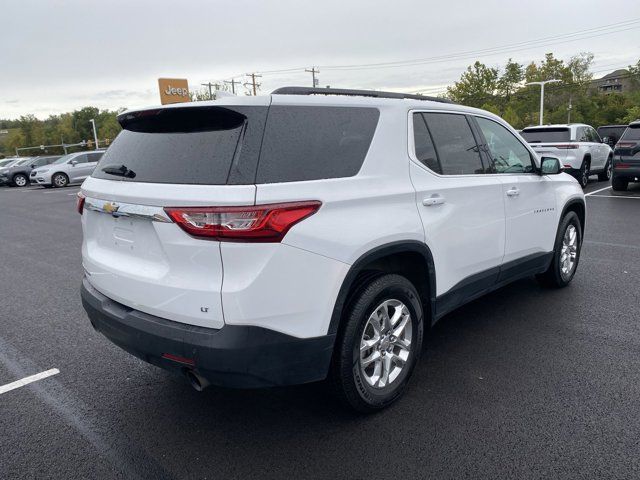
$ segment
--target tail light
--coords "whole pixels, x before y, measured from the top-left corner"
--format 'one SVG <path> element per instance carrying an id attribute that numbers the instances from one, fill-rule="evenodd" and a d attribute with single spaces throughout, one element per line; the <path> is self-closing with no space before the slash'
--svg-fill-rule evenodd
<path id="1" fill-rule="evenodd" d="M 76 198 L 76 209 L 78 213 L 82 215 L 85 201 L 85 196 L 82 192 L 78 192 Z"/>
<path id="2" fill-rule="evenodd" d="M 222 241 L 251 242 L 280 242 L 292 226 L 313 214 L 321 207 L 321 201 L 305 201 L 288 203 L 233 207 L 168 207 L 164 209 L 171 219 L 190 235 L 200 238 Z"/>
<path id="3" fill-rule="evenodd" d="M 562 149 L 578 149 L 579 147 L 578 145 L 574 144 L 562 144 L 558 145 L 554 145 L 555 148 Z"/>
<path id="4" fill-rule="evenodd" d="M 619 141 L 615 146 L 615 148 L 630 148 L 636 146 L 636 142 L 627 142 Z"/>

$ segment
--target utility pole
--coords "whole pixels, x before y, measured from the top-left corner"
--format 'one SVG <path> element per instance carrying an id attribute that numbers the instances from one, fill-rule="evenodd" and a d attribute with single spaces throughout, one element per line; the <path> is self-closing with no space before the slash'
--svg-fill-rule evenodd
<path id="1" fill-rule="evenodd" d="M 560 81 L 560 80 L 555 79 L 551 79 L 549 80 L 542 81 L 536 82 L 531 82 L 524 84 L 527 85 L 540 85 L 541 89 L 540 98 L 540 116 L 539 114 L 540 121 L 539 125 L 543 125 L 544 98 L 544 88 L 547 83 L 561 82 Z"/>
<path id="2" fill-rule="evenodd" d="M 210 82 L 206 83 L 203 83 L 200 85 L 208 87 L 210 99 L 211 101 L 213 98 L 212 87 L 218 84 L 213 84 Z"/>
<path id="3" fill-rule="evenodd" d="M 253 96 L 257 96 L 257 90 L 260 86 L 261 84 L 256 82 L 256 78 L 261 78 L 259 77 L 263 76 L 255 73 L 251 73 L 249 74 L 245 74 L 250 77 L 251 77 L 251 82 L 245 82 L 244 85 L 246 86 L 250 85 L 252 86 Z"/>
<path id="4" fill-rule="evenodd" d="M 316 74 L 321 72 L 318 70 L 320 69 L 316 69 L 316 67 L 312 67 L 311 69 L 305 69 L 305 72 L 311 73 L 312 75 L 312 84 L 313 88 L 316 88 L 319 84 L 319 79 L 316 78 Z"/>
<path id="5" fill-rule="evenodd" d="M 229 84 L 231 84 L 231 88 L 232 92 L 234 95 L 236 94 L 235 85 L 241 83 L 240 81 L 236 81 L 233 77 L 230 81 L 224 80 L 224 83 Z"/>
<path id="6" fill-rule="evenodd" d="M 567 124 L 570 124 L 571 122 L 571 116 L 572 104 L 572 100 L 571 95 L 569 99 L 569 104 L 567 109 L 568 111 L 568 115 Z"/>
<path id="7" fill-rule="evenodd" d="M 98 147 L 98 139 L 95 121 L 94 119 L 91 119 L 90 122 L 91 123 L 93 128 L 93 132 L 95 144 L 95 148 L 97 151 Z"/>

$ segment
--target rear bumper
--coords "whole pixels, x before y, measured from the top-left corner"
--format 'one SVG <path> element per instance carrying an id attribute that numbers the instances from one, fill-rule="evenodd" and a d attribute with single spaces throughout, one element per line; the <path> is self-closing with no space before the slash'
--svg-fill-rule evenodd
<path id="1" fill-rule="evenodd" d="M 617 168 L 614 164 L 612 175 L 615 178 L 623 178 L 628 179 L 633 181 L 636 178 L 640 178 L 640 165 L 636 166 L 631 166 L 628 168 Z"/>
<path id="2" fill-rule="evenodd" d="M 220 329 L 213 329 L 179 323 L 144 313 L 124 306 L 101 294 L 84 277 L 81 289 L 82 302 L 94 328 L 124 350 L 147 362 L 168 370 L 181 371 L 188 368 L 195 371 L 215 385 L 240 388 L 248 388 L 299 384 L 322 380 L 327 376 L 334 343 L 335 335 L 301 339 L 260 327 L 231 325 L 226 325 Z M 164 353 L 191 361 L 183 362 L 163 358 Z"/>

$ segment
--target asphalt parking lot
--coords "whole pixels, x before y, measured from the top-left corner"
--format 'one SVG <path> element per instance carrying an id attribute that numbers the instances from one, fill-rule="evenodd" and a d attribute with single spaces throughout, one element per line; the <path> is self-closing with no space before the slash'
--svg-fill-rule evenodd
<path id="1" fill-rule="evenodd" d="M 425 350 L 406 395 L 399 403 L 377 415 L 362 417 L 343 411 L 321 385 L 250 391 L 211 388 L 198 394 L 186 382 L 124 353 L 92 329 L 80 304 L 79 289 L 82 272 L 80 256 L 81 228 L 74 206 L 77 189 L 0 188 L 0 386 L 54 368 L 60 373 L 0 395 L 0 478 L 329 478 L 640 478 L 640 185 L 621 195 L 602 182 L 589 184 L 587 232 L 577 276 L 569 288 L 559 291 L 542 290 L 533 279 L 516 282 L 447 316 L 430 332 Z"/>

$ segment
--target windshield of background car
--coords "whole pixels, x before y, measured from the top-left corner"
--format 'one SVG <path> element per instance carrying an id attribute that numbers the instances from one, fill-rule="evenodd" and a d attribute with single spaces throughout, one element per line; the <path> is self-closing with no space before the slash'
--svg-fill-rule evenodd
<path id="1" fill-rule="evenodd" d="M 74 154 L 71 154 L 60 157 L 57 161 L 52 162 L 52 166 L 54 164 L 60 164 L 64 163 L 73 158 Z"/>
<path id="2" fill-rule="evenodd" d="M 521 136 L 529 143 L 549 143 L 566 142 L 570 141 L 570 132 L 569 128 L 538 128 L 534 129 L 525 129 L 521 132 Z"/>
<path id="3" fill-rule="evenodd" d="M 11 165 L 16 162 L 16 160 L 14 159 L 6 159 L 0 161 L 0 168 L 12 166 Z"/>

